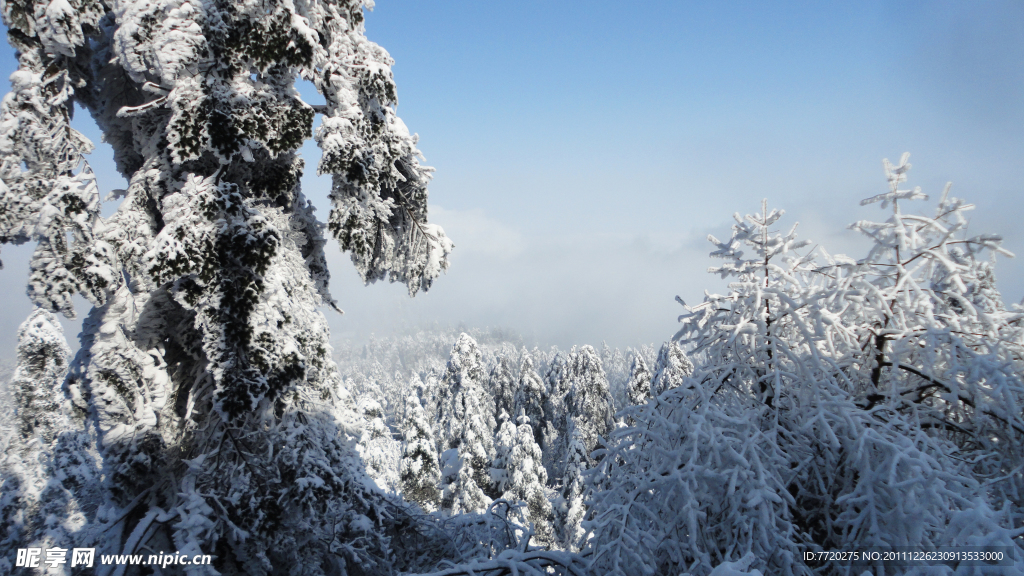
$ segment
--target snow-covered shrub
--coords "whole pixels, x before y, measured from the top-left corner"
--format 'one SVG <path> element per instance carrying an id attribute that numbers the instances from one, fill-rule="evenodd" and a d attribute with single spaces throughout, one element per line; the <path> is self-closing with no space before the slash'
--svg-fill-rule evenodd
<path id="1" fill-rule="evenodd" d="M 580 576 L 588 573 L 585 564 L 577 555 L 566 552 L 537 547 L 533 545 L 533 532 L 527 527 L 522 513 L 524 506 L 500 499 L 490 504 L 484 512 L 476 514 L 464 514 L 444 519 L 445 532 L 451 534 L 460 558 L 479 558 L 477 560 L 436 572 L 431 576 L 510 576 L 518 574 L 524 576 Z"/>
<path id="2" fill-rule="evenodd" d="M 728 393 L 713 399 L 714 390 L 697 381 L 672 389 L 633 412 L 638 425 L 613 432 L 613 446 L 602 458 L 589 483 L 604 485 L 591 496 L 592 518 L 582 523 L 590 534 L 588 554 L 595 573 L 622 575 L 682 573 L 707 575 L 718 564 L 753 553 L 771 574 L 811 574 L 800 564 L 797 529 L 791 520 L 790 505 L 793 497 L 786 491 L 787 460 L 771 430 L 764 430 L 760 415 L 747 398 Z"/>

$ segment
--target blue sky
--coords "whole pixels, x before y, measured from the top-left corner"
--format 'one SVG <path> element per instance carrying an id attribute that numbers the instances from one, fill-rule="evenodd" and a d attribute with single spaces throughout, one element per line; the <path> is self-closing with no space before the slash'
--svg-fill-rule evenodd
<path id="1" fill-rule="evenodd" d="M 859 207 L 859 200 L 884 190 L 881 159 L 911 152 L 910 184 L 936 195 L 951 180 L 954 194 L 976 203 L 971 231 L 1001 233 L 1018 259 L 1000 259 L 996 271 L 1005 300 L 1016 302 L 1024 296 L 1024 75 L 1024 5 L 1019 2 L 646 2 L 498 2 L 382 0 L 367 18 L 367 35 L 393 55 L 402 119 L 421 136 L 420 149 L 437 172 L 431 188 L 432 219 L 443 225 L 456 244 L 451 270 L 429 292 L 410 301 L 400 285 L 362 286 L 346 259 L 332 247 L 332 287 L 346 315 L 328 314 L 335 336 L 355 339 L 433 323 L 507 327 L 541 344 L 661 342 L 674 333 L 680 308 L 673 297 L 699 302 L 704 289 L 722 290 L 722 282 L 704 272 L 709 265 L 707 235 L 728 236 L 732 213 L 757 211 L 762 197 L 787 212 L 784 222 L 800 222 L 801 236 L 857 258 L 865 246 L 846 226 L 855 220 L 884 217 L 877 207 Z M 23 291 L 27 250 L 5 247 L 0 286 L 15 295 L 0 317 L 0 357 L 13 354 L 13 332 L 30 308 Z M 325 215 L 328 180 L 307 174 L 303 186 Z M 102 148 L 91 161 L 109 189 L 122 186 Z M 0 56 L 0 73 L 13 71 L 14 58 L 8 48 Z M 99 140 L 84 114 L 76 120 L 84 132 Z M 319 152 L 312 143 L 303 150 L 311 167 Z"/>

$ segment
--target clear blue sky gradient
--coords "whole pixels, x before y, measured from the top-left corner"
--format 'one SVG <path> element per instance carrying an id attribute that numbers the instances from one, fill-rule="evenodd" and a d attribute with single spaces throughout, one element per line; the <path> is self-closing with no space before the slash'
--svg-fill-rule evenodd
<path id="1" fill-rule="evenodd" d="M 783 224 L 799 221 L 801 235 L 856 258 L 866 247 L 846 226 L 855 220 L 885 218 L 877 207 L 859 207 L 859 201 L 885 189 L 880 159 L 911 151 L 910 184 L 936 195 L 951 180 L 954 194 L 977 203 L 970 230 L 1002 234 L 1019 259 L 1000 259 L 996 270 L 1005 300 L 1017 302 L 1024 292 L 1024 2 L 608 2 L 500 2 L 381 0 L 367 19 L 367 35 L 393 55 L 402 119 L 421 136 L 420 148 L 437 172 L 431 188 L 432 219 L 444 226 L 456 244 L 451 270 L 429 292 L 410 301 L 400 285 L 362 286 L 347 260 L 332 246 L 332 287 L 346 315 L 328 313 L 335 336 L 359 339 L 432 323 L 508 327 L 541 344 L 662 342 L 674 333 L 680 308 L 673 297 L 699 302 L 704 289 L 723 290 L 723 282 L 707 274 L 708 233 L 727 238 L 732 212 L 754 213 L 763 198 L 788 212 Z M 14 295 L 0 316 L 0 356 L 13 356 L 15 329 L 31 308 L 23 293 L 28 250 L 4 247 L 0 286 Z M 303 149 L 308 168 L 303 187 L 326 217 L 329 181 L 312 173 L 320 153 L 312 142 Z M 107 190 L 125 185 L 111 169 L 108 149 L 101 148 L 91 160 Z M 75 122 L 97 143 L 100 138 L 84 113 Z M 0 57 L 5 75 L 14 70 L 13 52 L 8 47 Z M 312 104 L 317 98 L 305 85 L 301 91 Z"/>

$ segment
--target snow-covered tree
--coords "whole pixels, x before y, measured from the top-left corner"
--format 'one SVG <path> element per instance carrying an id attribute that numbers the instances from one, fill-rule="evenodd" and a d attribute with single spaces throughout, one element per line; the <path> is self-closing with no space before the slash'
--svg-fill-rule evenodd
<path id="1" fill-rule="evenodd" d="M 439 403 L 441 398 L 441 380 L 444 370 L 432 370 L 428 372 L 421 378 L 422 386 L 419 390 L 419 396 L 426 416 L 429 422 L 438 430 Z M 439 441 L 435 434 L 435 441 Z"/>
<path id="2" fill-rule="evenodd" d="M 544 465 L 548 472 L 549 481 L 554 482 L 560 477 L 562 465 L 564 461 L 566 437 L 569 425 L 568 412 L 566 402 L 572 383 L 570 377 L 572 357 L 577 353 L 574 346 L 568 353 L 557 351 L 548 363 L 544 378 L 546 392 L 543 410 L 546 425 L 542 431 L 543 442 L 541 444 L 544 455 Z"/>
<path id="3" fill-rule="evenodd" d="M 450 474 L 444 480 L 448 485 L 464 476 L 471 479 L 480 490 L 488 490 L 491 484 L 490 469 L 494 455 L 493 438 L 494 422 L 491 410 L 493 404 L 483 387 L 484 374 L 480 352 L 474 339 L 463 332 L 453 346 L 446 371 L 440 384 L 439 417 L 439 429 L 438 440 L 442 445 L 444 451 L 451 449 L 457 450 L 459 458 L 446 461 Z M 473 496 L 468 502 L 483 502 Z M 463 508 L 471 511 L 475 509 Z"/>
<path id="4" fill-rule="evenodd" d="M 567 437 L 574 436 L 584 449 L 588 464 L 594 463 L 589 454 L 598 446 L 599 438 L 607 436 L 614 426 L 614 403 L 611 397 L 608 382 L 603 370 L 600 359 L 592 346 L 586 345 L 570 356 L 568 375 L 571 387 L 566 397 L 567 418 L 569 421 Z"/>
<path id="5" fill-rule="evenodd" d="M 547 393 L 546 386 L 534 366 L 533 356 L 524 349 L 521 355 L 522 359 L 519 371 L 519 380 L 513 404 L 513 413 L 518 414 L 522 413 L 529 418 L 538 446 L 543 446 L 544 433 L 543 429 L 548 425 L 544 409 Z"/>
<path id="6" fill-rule="evenodd" d="M 651 384 L 653 394 L 659 395 L 668 390 L 679 386 L 687 376 L 693 373 L 694 366 L 678 343 L 674 341 L 669 341 L 662 346 L 659 352 L 654 374 Z"/>
<path id="7" fill-rule="evenodd" d="M 599 351 L 599 355 L 608 380 L 617 411 L 628 405 L 625 396 L 625 386 L 628 380 L 632 357 L 635 352 L 629 349 L 623 350 L 611 347 L 603 341 Z"/>
<path id="8" fill-rule="evenodd" d="M 584 473 L 590 466 L 589 452 L 586 447 L 585 430 L 571 422 L 567 441 L 566 452 L 563 470 L 561 475 L 562 483 L 561 498 L 559 502 L 559 531 L 563 546 L 571 550 L 577 550 L 584 541 L 582 522 L 587 510 L 584 500 L 586 490 Z"/>
<path id="9" fill-rule="evenodd" d="M 402 281 L 412 294 L 426 289 L 446 267 L 450 244 L 440 228 L 427 223 L 426 188 L 431 170 L 419 164 L 415 138 L 395 114 L 396 93 L 387 52 L 364 37 L 363 2 L 216 2 L 202 5 L 170 1 L 117 5 L 89 0 L 69 2 L 30 1 L 4 4 L 3 17 L 20 64 L 0 113 L 0 241 L 39 243 L 31 265 L 29 294 L 40 307 L 72 314 L 71 297 L 80 293 L 96 305 L 83 325 L 82 346 L 68 378 L 67 391 L 99 432 L 107 501 L 91 527 L 101 553 L 157 549 L 216 554 L 219 572 L 261 574 L 298 568 L 311 574 L 351 562 L 384 570 L 390 561 L 384 530 L 367 534 L 368 518 L 387 518 L 384 496 L 367 491 L 354 447 L 359 417 L 335 401 L 340 381 L 330 355 L 326 323 L 317 306 L 334 304 L 328 290 L 324 231 L 331 233 L 352 258 L 363 281 Z M 68 124 L 76 103 L 91 113 L 114 150 L 116 166 L 129 183 L 116 214 L 102 218 L 94 174 L 82 157 L 92 146 Z M 332 175 L 331 211 L 324 225 L 298 187 L 304 164 L 295 151 L 312 135 L 314 114 L 324 115 L 314 135 L 323 152 L 317 171 Z M 316 108 L 301 101 L 293 83 L 300 77 L 312 81 L 327 102 Z"/>
<path id="10" fill-rule="evenodd" d="M 495 419 L 500 420 L 503 413 L 511 419 L 513 412 L 513 405 L 518 386 L 518 381 L 512 370 L 512 361 L 507 354 L 502 354 L 498 359 L 497 363 L 491 371 L 488 380 L 488 388 L 495 401 Z"/>
<path id="11" fill-rule="evenodd" d="M 1020 382 L 1000 376 L 998 368 L 984 361 L 987 355 L 1012 356 L 1020 342 L 1003 342 L 1021 314 L 1007 312 L 994 285 L 993 258 L 995 254 L 1012 255 L 1000 246 L 1002 237 L 991 234 L 966 237 L 967 214 L 974 206 L 949 195 L 951 184 L 947 185 L 932 217 L 905 211 L 912 200 L 928 199 L 919 189 L 901 190 L 898 186 L 907 179 L 909 154 L 904 154 L 898 167 L 884 161 L 890 191 L 862 201 L 863 205 L 881 202 L 882 208 L 892 212 L 886 222 L 859 221 L 850 226 L 875 242 L 868 256 L 854 263 L 842 257 L 831 260 L 829 269 L 840 287 L 864 293 L 842 317 L 856 320 L 857 337 L 872 358 L 864 362 L 871 389 L 882 393 L 888 389 L 918 405 L 939 401 L 937 391 L 945 393 L 944 402 L 953 413 L 932 416 L 941 419 L 967 417 L 976 425 L 992 428 L 983 434 L 1004 435 L 1020 425 Z M 982 364 L 984 373 L 963 377 L 968 364 Z M 971 405 L 981 399 L 983 406 Z"/>
<path id="12" fill-rule="evenodd" d="M 1020 338 L 1021 310 L 1007 311 L 995 286 L 993 268 L 995 254 L 1012 255 L 1001 247 L 1001 237 L 993 234 L 967 235 L 968 213 L 974 206 L 950 195 L 951 184 L 947 184 L 932 215 L 913 213 L 913 201 L 928 199 L 919 189 L 899 189 L 907 177 L 909 154 L 904 154 L 898 165 L 883 161 L 890 190 L 863 201 L 862 205 L 877 203 L 890 214 L 885 222 L 858 221 L 850 227 L 870 238 L 874 244 L 866 257 L 856 262 L 834 257 L 827 268 L 838 289 L 858 294 L 839 315 L 844 325 L 851 327 L 850 376 L 868 408 L 882 403 L 922 421 L 922 425 L 963 448 L 984 476 L 993 482 L 994 505 L 1020 501 L 1024 489 L 1024 370 L 1024 342 Z M 1014 513 L 1018 526 L 1024 526 L 1024 508 L 1017 504 Z"/>
<path id="13" fill-rule="evenodd" d="M 374 398 L 365 398 L 359 401 L 359 408 L 364 420 L 361 437 L 358 446 L 359 452 L 366 467 L 367 475 L 383 490 L 395 493 L 400 490 L 399 471 L 399 462 L 401 454 L 401 446 L 392 436 L 391 431 L 386 423 L 384 410 Z"/>
<path id="14" fill-rule="evenodd" d="M 495 456 L 491 468 L 491 478 L 495 493 L 499 495 L 505 492 L 511 480 L 512 472 L 509 468 L 511 460 L 511 454 L 516 440 L 516 426 L 506 413 L 500 423 L 494 439 Z"/>
<path id="15" fill-rule="evenodd" d="M 550 543 L 553 537 L 553 510 L 546 491 L 547 475 L 542 463 L 543 456 L 540 447 L 535 441 L 534 432 L 529 419 L 525 414 L 521 413 L 517 419 L 518 425 L 509 424 L 511 429 L 508 435 L 505 457 L 501 463 L 502 493 L 501 497 L 511 502 L 523 502 L 526 506 L 524 512 L 525 520 L 532 523 L 535 534 L 539 542 Z"/>
<path id="16" fill-rule="evenodd" d="M 699 362 L 692 374 L 634 413 L 638 425 L 614 433 L 612 444 L 591 479 L 593 518 L 582 523 L 591 535 L 592 568 L 614 574 L 680 572 L 708 574 L 714 567 L 752 555 L 751 566 L 766 573 L 810 574 L 813 568 L 841 574 L 843 567 L 804 564 L 800 551 L 878 546 L 960 546 L 983 542 L 1014 547 L 1020 524 L 1009 494 L 1014 480 L 978 478 L 978 463 L 987 459 L 1007 465 L 1015 456 L 972 436 L 980 427 L 995 438 L 1011 438 L 1021 405 L 1011 373 L 1020 360 L 996 334 L 1008 332 L 1013 315 L 987 311 L 996 331 L 987 333 L 975 328 L 980 309 L 1000 310 L 990 290 L 983 306 L 967 306 L 969 288 L 956 288 L 955 272 L 967 259 L 942 256 L 964 247 L 995 248 L 996 238 L 959 238 L 961 202 L 944 198 L 936 218 L 896 214 L 887 225 L 856 224 L 856 229 L 872 231 L 878 244 L 861 262 L 823 252 L 800 255 L 794 229 L 781 235 L 769 229 L 783 214 L 775 211 L 739 218 L 729 242 L 713 240 L 726 264 L 711 271 L 734 277 L 727 295 L 707 295 L 704 303 L 688 309 L 676 339 L 692 347 Z M 905 165 L 885 168 L 892 188 L 882 201 L 903 202 L 920 193 L 897 190 Z M 977 338 L 965 346 L 958 331 L 968 325 Z M 999 409 L 989 403 L 995 390 L 1005 402 Z M 926 234 L 939 234 L 917 244 L 909 239 Z"/>
<path id="17" fill-rule="evenodd" d="M 631 363 L 626 388 L 628 401 L 630 406 L 637 406 L 646 403 L 651 396 L 651 392 L 652 376 L 643 357 L 638 353 L 634 353 Z"/>
<path id="18" fill-rule="evenodd" d="M 440 502 L 440 493 L 438 487 L 440 480 L 440 466 L 431 424 L 427 421 L 418 396 L 412 395 L 407 400 L 406 418 L 403 425 L 403 433 L 404 439 L 400 469 L 401 490 L 404 498 L 415 502 L 429 512 L 435 510 Z"/>
<path id="19" fill-rule="evenodd" d="M 64 336 L 62 327 L 55 316 L 46 310 L 36 308 L 18 329 L 18 364 L 10 384 L 14 391 L 17 410 L 16 414 L 19 435 L 26 440 L 39 438 L 44 443 L 50 443 L 67 425 L 67 415 L 61 410 L 65 400 L 60 388 L 67 373 L 71 351 Z"/>
<path id="20" fill-rule="evenodd" d="M 19 328 L 18 364 L 11 382 L 16 398 L 16 432 L 0 460 L 0 572 L 10 572 L 14 549 L 31 546 L 46 548 L 62 545 L 75 538 L 83 527 L 94 518 L 101 502 L 98 492 L 100 473 L 88 433 L 83 428 L 81 414 L 75 414 L 61 389 L 68 367 L 70 352 L 59 323 L 52 313 L 37 308 Z"/>
<path id="21" fill-rule="evenodd" d="M 607 435 L 614 425 L 614 401 L 611 397 L 607 378 L 602 368 L 600 358 L 592 346 L 586 345 L 578 348 L 574 347 L 567 353 L 558 353 L 550 363 L 546 379 L 550 388 L 543 412 L 547 419 L 542 447 L 549 480 L 556 485 L 560 485 L 565 465 L 570 432 L 575 428 L 587 454 L 597 446 L 598 438 Z"/>
<path id="22" fill-rule="evenodd" d="M 476 478 L 477 474 L 470 456 L 462 456 L 457 448 L 447 449 L 442 454 L 442 487 L 441 509 L 453 515 L 484 512 L 491 503 L 491 499 L 484 492 Z"/>

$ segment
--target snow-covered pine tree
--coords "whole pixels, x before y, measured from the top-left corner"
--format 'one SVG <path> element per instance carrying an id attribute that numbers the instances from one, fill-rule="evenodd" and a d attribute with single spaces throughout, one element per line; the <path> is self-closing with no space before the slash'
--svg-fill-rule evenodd
<path id="1" fill-rule="evenodd" d="M 65 339 L 62 327 L 56 317 L 44 309 L 36 308 L 18 329 L 18 364 L 10 384 L 14 392 L 17 410 L 16 416 L 19 436 L 25 440 L 41 440 L 43 444 L 48 444 L 61 432 L 65 431 L 67 424 L 67 415 L 61 410 L 65 400 L 60 388 L 67 373 L 71 351 Z"/>
<path id="2" fill-rule="evenodd" d="M 396 386 L 388 371 L 379 363 L 375 362 L 374 369 L 360 384 L 353 398 L 357 411 L 361 417 L 361 432 L 357 447 L 368 475 L 381 489 L 393 493 L 399 492 L 399 462 L 401 455 L 401 443 L 393 437 L 389 421 L 403 422 L 396 408 L 405 403 L 394 401 L 394 393 Z"/>
<path id="3" fill-rule="evenodd" d="M 609 390 L 609 385 L 598 355 L 592 346 L 586 345 L 570 356 L 568 375 L 571 386 L 566 397 L 566 409 L 569 430 L 567 436 L 574 435 L 584 448 L 588 466 L 594 462 L 589 454 L 598 446 L 599 438 L 607 436 L 614 426 L 614 403 Z"/>
<path id="4" fill-rule="evenodd" d="M 570 377 L 572 359 L 576 353 L 576 346 L 568 352 L 557 351 L 548 363 L 547 370 L 544 377 L 547 392 L 543 409 L 547 424 L 542 431 L 543 437 L 542 448 L 544 455 L 544 464 L 548 474 L 549 482 L 556 483 L 560 477 L 564 461 L 568 424 L 566 399 L 572 384 Z"/>
<path id="5" fill-rule="evenodd" d="M 559 411 L 554 408 L 563 407 L 565 397 L 571 386 L 571 381 L 568 376 L 571 360 L 577 351 L 575 346 L 568 352 L 558 351 L 553 347 L 554 356 L 550 358 L 544 378 L 552 408 L 553 413 Z"/>
<path id="6" fill-rule="evenodd" d="M 424 411 L 427 418 L 434 428 L 436 433 L 439 413 L 439 403 L 441 395 L 440 383 L 444 372 L 444 367 L 429 370 L 421 379 L 422 383 L 422 387 L 419 394 Z M 438 441 L 436 435 L 434 440 Z"/>
<path id="7" fill-rule="evenodd" d="M 599 352 L 599 356 L 608 379 L 617 412 L 627 405 L 625 388 L 628 378 L 632 355 L 629 347 L 624 351 L 618 348 L 612 348 L 604 341 Z"/>
<path id="8" fill-rule="evenodd" d="M 451 244 L 440 229 L 427 223 L 426 186 L 431 170 L 419 164 L 415 138 L 393 112 L 396 99 L 388 53 L 364 37 L 362 2 L 215 2 L 201 5 L 173 0 L 113 6 L 92 0 L 70 3 L 32 0 L 4 5 L 3 17 L 20 63 L 0 113 L 0 241 L 37 241 L 28 293 L 39 306 L 71 315 L 71 296 L 81 293 L 96 306 L 83 326 L 82 346 L 67 382 L 68 393 L 90 416 L 100 435 L 107 501 L 93 526 L 99 553 L 130 553 L 143 548 L 215 554 L 221 573 L 329 572 L 346 562 L 357 562 L 368 572 L 388 570 L 387 501 L 366 489 L 354 449 L 358 417 L 334 401 L 340 381 L 330 355 L 326 323 L 317 306 L 333 303 L 327 288 L 324 229 L 298 187 L 303 165 L 295 150 L 311 135 L 315 112 L 325 116 L 314 137 L 324 152 L 317 171 L 334 176 L 327 229 L 350 255 L 365 282 L 387 279 L 406 283 L 411 294 L 427 289 L 445 267 Z M 75 103 L 90 111 L 114 149 L 116 166 L 130 183 L 116 215 L 101 219 L 95 178 L 82 156 L 92 146 L 68 124 Z M 317 109 L 301 101 L 293 84 L 298 77 L 312 80 L 327 102 Z M 384 523 L 381 530 L 366 532 L 370 516 Z"/>
<path id="9" fill-rule="evenodd" d="M 513 413 L 513 405 L 518 383 L 517 379 L 512 370 L 512 360 L 506 352 L 498 356 L 497 362 L 491 371 L 488 380 L 488 388 L 495 401 L 495 420 L 500 422 L 503 412 L 511 421 Z"/>
<path id="10" fill-rule="evenodd" d="M 382 408 L 386 407 L 388 403 L 384 390 L 386 382 L 389 378 L 388 369 L 381 362 L 374 360 L 367 371 L 358 373 L 351 374 L 348 383 L 351 387 L 351 391 L 355 397 L 361 400 L 365 398 L 371 398 L 378 402 Z"/>
<path id="11" fill-rule="evenodd" d="M 419 399 L 416 395 L 411 395 L 407 400 L 406 418 L 403 424 L 403 433 L 404 439 L 400 469 L 401 490 L 403 497 L 416 503 L 429 512 L 437 509 L 440 502 L 440 493 L 438 487 L 440 480 L 440 467 L 431 425 L 427 420 Z"/>
<path id="12" fill-rule="evenodd" d="M 660 349 L 651 386 L 653 394 L 659 395 L 668 390 L 679 386 L 685 378 L 693 373 L 694 366 L 678 343 L 674 340 L 665 343 Z"/>
<path id="13" fill-rule="evenodd" d="M 518 414 L 522 413 L 529 418 L 534 434 L 536 443 L 543 448 L 544 436 L 544 430 L 549 424 L 544 411 L 547 394 L 546 386 L 535 368 L 532 355 L 524 348 L 521 354 L 522 359 L 519 371 L 519 380 L 513 404 L 513 413 Z"/>
<path id="14" fill-rule="evenodd" d="M 381 406 L 385 407 L 386 419 L 398 426 L 405 418 L 406 400 L 408 391 L 406 387 L 408 380 L 403 375 L 401 371 L 397 370 L 393 373 L 393 377 L 385 381 L 382 386 L 386 403 Z"/>
<path id="15" fill-rule="evenodd" d="M 574 422 L 570 420 L 570 429 L 568 434 L 564 466 L 561 476 L 562 486 L 557 517 L 559 522 L 558 531 L 562 545 L 567 549 L 576 551 L 584 541 L 582 523 L 587 510 L 584 500 L 586 489 L 584 473 L 590 466 L 589 452 L 585 445 L 585 430 L 576 426 Z"/>
<path id="16" fill-rule="evenodd" d="M 499 425 L 494 440 L 495 455 L 490 472 L 495 494 L 500 495 L 507 490 L 514 471 L 510 468 L 512 452 L 515 444 L 517 429 L 511 418 L 506 412 Z"/>
<path id="17" fill-rule="evenodd" d="M 68 367 L 70 352 L 59 323 L 50 312 L 36 308 L 19 328 L 18 364 L 11 382 L 16 397 L 16 431 L 11 443 L 0 457 L 0 535 L 0 572 L 7 573 L 13 568 L 10 562 L 15 549 L 32 546 L 46 548 L 62 545 L 78 536 L 78 532 L 93 519 L 101 502 L 98 491 L 100 473 L 88 434 L 84 429 L 81 414 L 75 414 L 61 389 Z"/>
<path id="18" fill-rule="evenodd" d="M 443 487 L 441 499 L 441 509 L 451 515 L 483 512 L 490 505 L 492 500 L 484 492 L 475 478 L 473 463 L 469 456 L 462 456 L 458 449 L 453 448 L 445 451 L 441 454 L 442 466 L 441 483 Z"/>
<path id="19" fill-rule="evenodd" d="M 558 512 L 560 537 L 564 546 L 572 550 L 578 549 L 583 533 L 579 526 L 585 514 L 583 472 L 596 463 L 591 454 L 598 446 L 599 438 L 608 438 L 615 425 L 613 402 L 600 358 L 592 346 L 587 345 L 571 350 L 560 370 L 560 377 L 567 383 L 568 391 L 564 397 L 565 431 L 561 434 L 556 457 L 548 457 L 548 466 L 556 469 L 556 474 L 553 483 L 561 488 L 562 498 Z"/>
<path id="20" fill-rule="evenodd" d="M 530 420 L 523 412 L 517 418 L 518 425 L 513 426 L 513 433 L 504 466 L 504 476 L 505 482 L 502 486 L 502 498 L 512 502 L 523 502 L 526 506 L 524 512 L 525 520 L 532 523 L 536 538 L 542 544 L 552 543 L 553 535 L 553 509 L 546 493 L 547 475 L 542 462 L 543 456 L 540 447 L 536 442 L 534 432 Z"/>
<path id="21" fill-rule="evenodd" d="M 446 469 L 442 472 L 445 485 L 445 503 L 463 501 L 462 511 L 479 511 L 484 508 L 466 508 L 486 502 L 475 494 L 476 490 L 488 491 L 491 485 L 490 470 L 494 455 L 493 438 L 494 423 L 491 400 L 482 385 L 485 375 L 480 352 L 475 340 L 463 332 L 453 346 L 447 367 L 439 386 L 438 419 L 439 430 L 437 438 L 441 444 L 443 453 L 449 450 L 457 450 L 458 458 L 449 454 L 444 457 Z"/>
<path id="22" fill-rule="evenodd" d="M 396 494 L 400 489 L 399 473 L 401 452 L 401 445 L 394 439 L 386 422 L 384 410 L 377 400 L 368 397 L 360 400 L 358 406 L 364 420 L 361 437 L 358 444 L 359 453 L 365 465 L 367 474 L 381 489 Z"/>
<path id="23" fill-rule="evenodd" d="M 627 398 L 630 406 L 637 406 L 646 403 L 651 396 L 652 375 L 642 355 L 635 352 L 632 359 L 626 386 Z"/>

